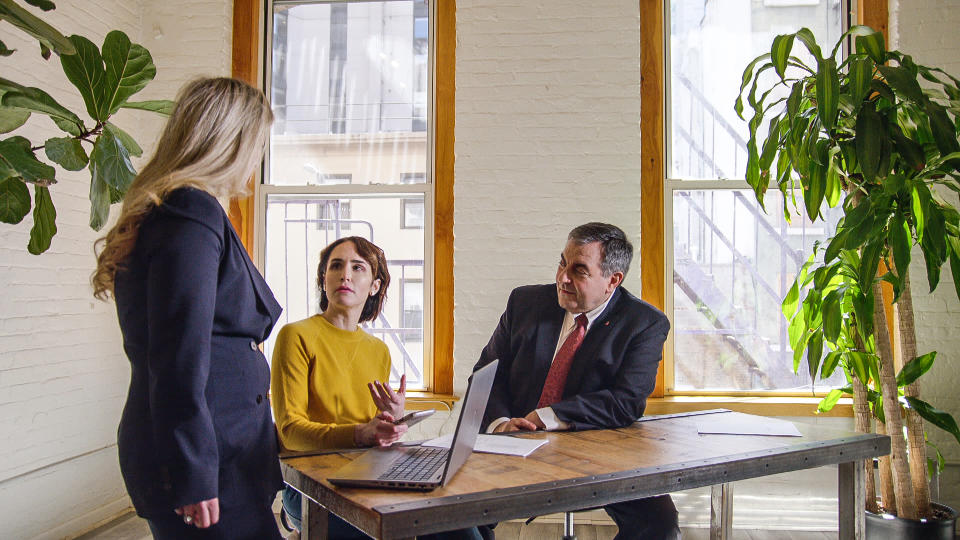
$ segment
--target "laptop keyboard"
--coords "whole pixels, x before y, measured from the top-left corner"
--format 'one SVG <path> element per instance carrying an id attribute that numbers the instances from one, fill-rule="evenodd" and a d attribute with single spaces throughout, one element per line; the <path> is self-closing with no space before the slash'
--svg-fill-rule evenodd
<path id="1" fill-rule="evenodd" d="M 378 480 L 422 481 L 430 479 L 436 471 L 438 467 L 444 463 L 450 449 L 433 447 L 421 447 L 397 460 L 390 469 L 381 475 Z"/>

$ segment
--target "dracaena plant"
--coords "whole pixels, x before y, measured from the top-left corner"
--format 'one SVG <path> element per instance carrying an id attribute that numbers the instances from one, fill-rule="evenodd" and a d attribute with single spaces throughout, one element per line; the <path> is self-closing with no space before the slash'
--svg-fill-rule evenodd
<path id="1" fill-rule="evenodd" d="M 139 156 L 143 153 L 135 139 L 113 122 L 113 117 L 121 108 L 146 110 L 168 115 L 173 103 L 166 100 L 130 101 L 131 97 L 145 87 L 155 77 L 156 69 L 148 50 L 133 42 L 122 31 L 111 31 L 106 36 L 101 47 L 80 35 L 65 36 L 13 0 L 0 0 L 0 18 L 39 40 L 42 59 L 47 61 L 55 52 L 66 77 L 82 95 L 88 120 L 63 106 L 41 88 L 31 87 L 0 77 L 0 133 L 9 133 L 21 127 L 35 114 L 49 117 L 62 132 L 37 143 L 17 134 L 0 139 L 0 222 L 18 224 L 33 210 L 33 220 L 28 247 L 30 253 L 39 254 L 47 250 L 56 231 L 56 212 L 49 188 L 57 182 L 57 167 L 70 171 L 89 169 L 91 178 L 89 196 L 91 206 L 89 224 L 95 230 L 100 230 L 108 219 L 111 205 L 121 200 L 136 175 L 130 156 Z M 25 0 L 29 4 L 47 11 L 56 7 L 48 0 Z M 15 52 L 0 41 L 0 55 L 9 56 Z M 33 189 L 32 205 L 29 186 Z"/>
<path id="2" fill-rule="evenodd" d="M 846 33 L 826 55 L 808 29 L 775 37 L 770 52 L 756 58 L 746 67 L 735 109 L 742 119 L 745 104 L 750 108 L 747 179 L 761 205 L 769 186 L 782 191 L 786 219 L 803 214 L 813 221 L 820 220 L 822 207 L 842 205 L 844 216 L 823 248 L 818 247 L 799 273 L 783 303 L 796 368 L 805 359 L 812 377 L 827 378 L 838 369 L 845 371 L 849 386 L 831 391 L 819 405 L 826 411 L 844 394 L 853 394 L 857 430 L 897 434 L 907 431 L 908 437 L 891 436 L 891 457 L 881 460 L 881 488 L 883 509 L 904 518 L 931 517 L 923 420 L 948 432 L 960 442 L 960 431 L 953 417 L 920 399 L 919 378 L 932 367 L 936 353 L 917 354 L 911 290 L 908 271 L 915 246 L 923 254 L 930 291 L 937 288 L 942 267 L 949 264 L 958 296 L 960 292 L 960 219 L 954 203 L 960 190 L 960 130 L 960 81 L 939 69 L 918 65 L 908 54 L 886 49 L 883 34 L 859 25 Z M 878 511 L 871 464 L 867 464 L 868 509 Z M 892 303 L 894 336 L 889 335 L 886 302 Z M 843 58 L 844 42 L 853 49 Z M 884 296 L 883 283 L 893 290 Z"/>

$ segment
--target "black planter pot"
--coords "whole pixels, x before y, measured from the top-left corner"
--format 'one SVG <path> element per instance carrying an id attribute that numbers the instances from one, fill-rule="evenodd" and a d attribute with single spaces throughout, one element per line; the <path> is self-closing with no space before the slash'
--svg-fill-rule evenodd
<path id="1" fill-rule="evenodd" d="M 934 507 L 941 509 L 950 514 L 951 518 L 940 520 L 921 520 L 903 519 L 885 514 L 881 515 L 866 512 L 866 537 L 870 540 L 954 540 L 956 523 L 958 516 L 958 512 L 949 507 L 934 503 Z"/>

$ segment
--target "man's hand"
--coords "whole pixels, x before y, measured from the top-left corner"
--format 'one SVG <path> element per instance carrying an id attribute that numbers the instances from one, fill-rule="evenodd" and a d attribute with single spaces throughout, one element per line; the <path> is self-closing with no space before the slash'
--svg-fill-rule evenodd
<path id="1" fill-rule="evenodd" d="M 532 411 L 523 418 L 514 418 L 502 423 L 494 429 L 493 433 L 511 432 L 520 431 L 535 431 L 539 429 L 544 429 L 544 425 L 536 411 Z"/>
<path id="2" fill-rule="evenodd" d="M 212 499 L 206 500 L 197 503 L 183 506 L 174 510 L 177 515 L 181 515 L 184 519 L 184 523 L 195 526 L 202 529 L 215 525 L 219 520 L 219 502 L 217 497 Z"/>
<path id="3" fill-rule="evenodd" d="M 377 446 L 383 447 L 388 446 L 399 439 L 407 430 L 408 426 L 405 424 L 393 424 L 394 418 L 389 412 L 381 412 L 367 423 L 357 425 L 354 434 L 354 441 L 358 447 Z"/>

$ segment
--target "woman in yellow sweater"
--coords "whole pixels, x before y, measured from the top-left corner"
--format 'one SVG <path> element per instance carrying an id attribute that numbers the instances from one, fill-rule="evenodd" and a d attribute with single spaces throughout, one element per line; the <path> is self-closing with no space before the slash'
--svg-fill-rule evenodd
<path id="1" fill-rule="evenodd" d="M 317 281 L 320 292 L 320 314 L 284 326 L 278 334 L 273 354 L 271 384 L 275 420 L 282 445 L 287 449 L 301 451 L 345 447 L 386 446 L 396 441 L 407 429 L 406 424 L 394 425 L 393 420 L 401 417 L 404 410 L 405 376 L 401 378 L 399 391 L 393 391 L 388 384 L 391 364 L 389 351 L 385 343 L 361 330 L 359 323 L 375 319 L 381 311 L 390 279 L 384 254 L 380 248 L 362 237 L 346 237 L 333 242 L 321 252 Z M 360 531 L 331 514 L 328 527 L 330 538 L 367 538 Z M 285 512 L 300 529 L 300 494 L 287 486 L 283 498 Z"/>

